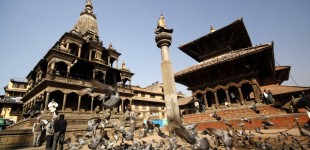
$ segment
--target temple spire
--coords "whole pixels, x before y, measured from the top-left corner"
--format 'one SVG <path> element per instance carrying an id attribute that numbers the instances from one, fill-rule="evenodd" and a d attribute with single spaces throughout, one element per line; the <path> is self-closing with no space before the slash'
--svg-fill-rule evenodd
<path id="1" fill-rule="evenodd" d="M 93 6 L 91 0 L 86 0 L 85 8 L 84 9 L 80 14 L 80 16 L 77 22 L 71 31 L 72 32 L 79 35 L 84 36 L 82 37 L 88 40 L 89 40 L 90 37 L 95 40 L 97 39 L 98 31 L 98 27 L 97 23 L 96 16 L 93 12 Z"/>
<path id="2" fill-rule="evenodd" d="M 93 10 L 91 9 L 93 9 L 91 0 L 87 0 L 86 3 L 85 7 L 84 12 L 93 13 Z"/>
<path id="3" fill-rule="evenodd" d="M 210 26 L 210 33 L 212 33 L 216 31 L 212 24 Z"/>

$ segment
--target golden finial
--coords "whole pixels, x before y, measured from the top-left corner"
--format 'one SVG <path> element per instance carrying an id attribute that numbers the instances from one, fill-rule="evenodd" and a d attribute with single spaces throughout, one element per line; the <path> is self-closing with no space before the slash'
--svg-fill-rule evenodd
<path id="1" fill-rule="evenodd" d="M 210 33 L 212 33 L 216 31 L 214 27 L 213 27 L 211 23 L 210 28 Z"/>
<path id="2" fill-rule="evenodd" d="M 161 14 L 160 18 L 158 22 L 158 26 L 163 28 L 166 29 L 167 29 L 167 26 L 166 25 L 164 16 Z"/>

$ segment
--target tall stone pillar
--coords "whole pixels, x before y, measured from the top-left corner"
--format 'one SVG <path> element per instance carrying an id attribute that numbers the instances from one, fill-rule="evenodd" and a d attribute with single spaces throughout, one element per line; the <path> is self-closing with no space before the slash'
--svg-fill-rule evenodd
<path id="1" fill-rule="evenodd" d="M 172 129 L 173 124 L 176 125 L 180 125 L 181 123 L 181 119 L 180 115 L 176 89 L 175 85 L 175 81 L 173 71 L 172 64 L 170 60 L 169 51 L 169 47 L 171 44 L 172 38 L 171 34 L 173 31 L 173 29 L 167 29 L 163 14 L 162 16 L 161 14 L 156 30 L 155 28 L 155 33 L 156 35 L 155 40 L 157 44 L 157 47 L 161 49 L 162 63 L 161 62 L 162 74 L 163 85 L 164 91 L 165 103 L 167 110 L 167 114 L 168 126 L 170 127 L 170 131 L 174 129 Z"/>

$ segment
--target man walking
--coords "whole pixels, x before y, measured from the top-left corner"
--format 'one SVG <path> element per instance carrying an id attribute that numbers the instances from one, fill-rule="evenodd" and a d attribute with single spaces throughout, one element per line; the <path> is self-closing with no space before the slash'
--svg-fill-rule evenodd
<path id="1" fill-rule="evenodd" d="M 64 114 L 60 114 L 58 118 L 59 119 L 55 121 L 53 126 L 54 128 L 54 138 L 52 148 L 52 150 L 56 150 L 57 149 L 57 145 L 59 142 L 59 150 L 63 150 L 63 149 L 65 134 L 67 126 L 67 122 L 64 118 Z"/>
<path id="2" fill-rule="evenodd" d="M 50 122 L 49 121 L 45 128 L 46 130 L 46 148 L 44 149 L 49 150 L 52 148 L 53 140 L 54 133 L 54 129 L 53 124 L 54 126 L 54 120 L 56 120 L 56 117 L 53 117 Z"/>
<path id="3" fill-rule="evenodd" d="M 39 147 L 40 145 L 40 140 L 43 126 L 43 122 L 42 124 L 41 120 L 39 116 L 36 121 L 33 125 L 32 131 L 33 133 L 33 146 L 35 147 Z"/>

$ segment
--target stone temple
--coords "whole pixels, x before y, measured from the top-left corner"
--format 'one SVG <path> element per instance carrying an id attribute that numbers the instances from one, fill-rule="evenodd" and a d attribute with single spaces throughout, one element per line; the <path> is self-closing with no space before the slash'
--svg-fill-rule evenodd
<path id="1" fill-rule="evenodd" d="M 92 83 L 93 79 L 113 88 L 118 92 L 120 101 L 113 109 L 113 118 L 118 119 L 129 105 L 135 111 L 142 112 L 142 119 L 146 118 L 152 114 L 161 119 L 167 117 L 162 85 L 157 82 L 147 88 L 157 90 L 147 90 L 130 84 L 134 73 L 122 62 L 120 69 L 118 66 L 120 53 L 110 43 L 106 48 L 99 37 L 96 16 L 93 11 L 92 1 L 86 1 L 85 8 L 80 14 L 77 22 L 69 32 L 64 33 L 27 75 L 28 87 L 22 99 L 23 105 L 23 113 L 28 114 L 27 118 L 7 127 L 7 129 L 0 132 L 0 142 L 4 144 L 0 148 L 13 148 L 30 146 L 32 142 L 31 126 L 35 120 L 36 111 L 40 111 L 42 119 L 47 119 L 51 117 L 47 104 L 54 99 L 58 104 L 58 113 L 64 113 L 69 124 L 66 135 L 70 136 L 74 130 L 84 132 L 87 121 L 94 116 L 95 111 L 99 112 L 105 108 L 96 109 L 102 103 L 97 99 L 103 92 Z M 174 74 L 175 81 L 188 87 L 192 92 L 192 96 L 186 98 L 177 92 L 179 108 L 183 123 L 198 123 L 197 129 L 201 130 L 208 126 L 216 126 L 220 128 L 224 128 L 223 122 L 216 121 L 208 115 L 216 110 L 221 117 L 228 117 L 232 123 L 237 123 L 241 116 L 253 119 L 253 129 L 259 122 L 254 120 L 263 115 L 268 115 L 282 128 L 288 128 L 293 124 L 285 123 L 285 119 L 291 119 L 297 116 L 303 124 L 307 121 L 306 113 L 294 114 L 288 114 L 284 109 L 291 99 L 310 92 L 310 87 L 284 86 L 280 85 L 289 78 L 290 66 L 276 66 L 274 57 L 273 42 L 253 46 L 242 18 L 216 31 L 212 26 L 209 34 L 178 47 L 179 49 L 198 62 L 198 63 Z M 262 104 L 262 93 L 264 89 L 271 90 L 276 101 L 274 106 Z M 200 101 L 206 111 L 196 114 L 193 105 L 194 101 Z M 255 113 L 247 108 L 252 101 L 258 104 L 261 114 Z M 86 88 L 92 88 L 92 93 L 87 93 L 82 91 Z M 145 93 L 149 95 L 149 99 L 145 99 Z M 149 111 L 145 111 L 145 106 L 149 107 Z M 142 90 L 142 94 L 136 92 Z M 176 91 L 170 91 L 173 95 Z"/>

